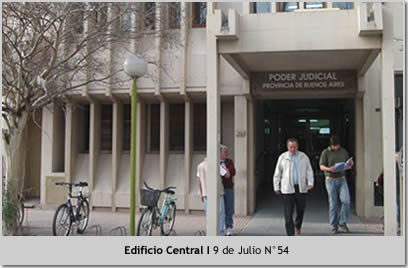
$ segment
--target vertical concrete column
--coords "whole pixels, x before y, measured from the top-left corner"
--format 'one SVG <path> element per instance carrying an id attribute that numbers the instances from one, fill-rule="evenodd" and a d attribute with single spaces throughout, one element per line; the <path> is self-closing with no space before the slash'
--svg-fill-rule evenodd
<path id="1" fill-rule="evenodd" d="M 67 182 L 71 182 L 72 178 L 73 159 L 72 152 L 72 148 L 73 128 L 72 129 L 73 118 L 72 103 L 68 103 L 66 106 L 65 117 L 65 161 L 64 165 L 65 175 L 65 181 Z"/>
<path id="2" fill-rule="evenodd" d="M 160 186 L 158 187 L 165 187 L 166 183 L 166 179 L 168 159 L 169 137 L 169 104 L 163 100 L 162 100 L 160 104 Z"/>
<path id="3" fill-rule="evenodd" d="M 141 187 L 143 183 L 143 166 L 145 151 L 146 150 L 145 143 L 146 145 L 145 139 L 146 135 L 145 134 L 146 119 L 145 113 L 146 115 L 146 105 L 139 101 L 136 108 L 137 109 L 136 122 L 136 184 L 135 191 L 137 196 L 140 192 Z M 140 208 L 140 198 L 136 198 L 135 208 Z"/>
<path id="4" fill-rule="evenodd" d="M 240 197 L 234 199 L 235 213 L 236 215 L 245 216 L 247 215 L 248 197 L 248 118 L 247 99 L 243 96 L 234 96 L 234 145 L 235 153 L 234 158 L 235 160 L 236 174 L 234 178 L 234 192 L 235 196 Z"/>
<path id="5" fill-rule="evenodd" d="M 208 16 L 213 15 L 214 15 L 214 14 L 216 7 L 216 2 L 207 2 L 207 14 Z"/>
<path id="6" fill-rule="evenodd" d="M 384 235 L 389 236 L 397 235 L 396 204 L 396 183 L 395 176 L 396 172 L 395 168 L 395 139 L 394 102 L 394 87 L 393 58 L 393 36 L 392 13 L 390 9 L 386 7 L 383 7 L 383 28 L 384 26 L 382 42 L 382 83 L 381 90 L 382 96 L 381 100 L 382 110 L 381 108 L 382 124 L 383 150 L 383 158 L 384 178 L 390 178 L 384 180 Z"/>
<path id="7" fill-rule="evenodd" d="M 275 1 L 271 1 L 271 13 L 276 13 L 277 12 L 277 8 L 276 7 L 277 3 Z"/>
<path id="8" fill-rule="evenodd" d="M 255 142 L 254 109 L 254 101 L 251 97 L 248 101 L 248 214 L 252 215 L 255 213 L 256 199 L 255 176 L 255 160 L 256 162 L 255 155 Z"/>
<path id="9" fill-rule="evenodd" d="M 219 194 L 221 190 L 218 187 L 218 181 L 220 178 L 219 146 L 220 148 L 220 119 L 221 112 L 219 82 L 219 67 L 220 59 L 217 50 L 217 41 L 215 35 L 215 15 L 208 15 L 207 18 L 207 74 L 207 165 L 207 218 L 207 235 L 211 236 L 215 236 L 219 234 Z"/>
<path id="10" fill-rule="evenodd" d="M 372 193 L 372 192 L 366 192 L 367 184 L 371 182 L 366 180 L 365 170 L 366 166 L 365 156 L 364 149 L 364 131 L 364 111 L 363 96 L 357 96 L 355 100 L 355 140 L 355 155 L 356 185 L 356 209 L 357 215 L 364 216 L 366 209 L 366 193 Z M 360 82 L 359 82 L 359 87 L 364 85 Z"/>
<path id="11" fill-rule="evenodd" d="M 112 147 L 112 211 L 116 211 L 116 192 L 118 183 L 118 179 L 120 164 L 120 160 L 122 152 L 123 144 L 123 117 L 124 119 L 123 112 L 123 104 L 119 102 L 113 102 L 113 124 Z"/>
<path id="12" fill-rule="evenodd" d="M 183 45 L 181 49 L 180 50 L 180 77 L 179 75 L 180 83 L 180 94 L 182 95 L 186 95 L 186 74 L 187 76 L 186 70 L 187 62 L 186 64 L 187 54 L 187 44 L 189 27 L 188 20 L 188 10 L 189 4 L 185 2 L 180 2 L 181 8 L 181 15 L 180 34 L 180 38 Z"/>
<path id="13" fill-rule="evenodd" d="M 162 10 L 162 4 L 158 2 L 156 2 L 156 18 L 155 22 L 156 22 L 155 26 L 156 30 L 155 39 L 155 48 L 154 46 L 156 68 L 155 77 L 155 95 L 160 95 L 161 75 L 161 47 L 162 43 L 161 40 L 161 36 L 162 30 L 161 32 L 162 24 L 163 22 L 161 16 Z"/>
<path id="14" fill-rule="evenodd" d="M 54 110 L 54 104 L 50 104 L 50 105 L 42 109 L 42 121 L 41 144 L 41 181 L 40 201 L 42 206 L 46 206 L 46 176 L 52 172 L 52 161 L 51 157 L 52 147 L 53 142 L 52 141 L 54 135 L 53 132 L 54 116 L 52 111 Z"/>
<path id="15" fill-rule="evenodd" d="M 246 14 L 250 14 L 251 12 L 251 2 L 247 1 L 243 1 L 242 4 L 242 8 L 244 16 Z"/>
<path id="16" fill-rule="evenodd" d="M 184 199 L 185 213 L 189 214 L 190 210 L 190 204 L 189 200 L 190 200 L 189 196 L 190 192 L 190 182 L 192 158 L 193 146 L 192 147 L 193 141 L 192 143 L 193 137 L 193 105 L 191 101 L 185 101 L 185 129 L 184 162 Z"/>
<path id="17" fill-rule="evenodd" d="M 89 173 L 88 184 L 89 192 L 92 194 L 96 178 L 96 174 L 97 162 L 99 157 L 101 140 L 100 136 L 101 132 L 101 104 L 96 102 L 90 103 L 90 131 L 89 140 L 90 138 L 89 145 Z M 92 209 L 92 199 L 89 201 L 91 202 L 90 206 Z"/>

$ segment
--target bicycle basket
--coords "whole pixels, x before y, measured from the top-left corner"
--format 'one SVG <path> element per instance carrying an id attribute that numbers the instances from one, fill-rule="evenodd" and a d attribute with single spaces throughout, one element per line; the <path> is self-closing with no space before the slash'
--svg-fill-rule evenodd
<path id="1" fill-rule="evenodd" d="M 153 207 L 157 206 L 158 201 L 160 197 L 160 192 L 158 191 L 154 191 L 146 189 L 142 189 L 140 190 L 141 194 L 141 205 L 147 206 L 149 207 Z"/>

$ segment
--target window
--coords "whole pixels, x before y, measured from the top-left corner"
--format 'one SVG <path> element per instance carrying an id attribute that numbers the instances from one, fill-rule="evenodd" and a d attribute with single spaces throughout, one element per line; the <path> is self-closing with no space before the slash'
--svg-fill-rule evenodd
<path id="1" fill-rule="evenodd" d="M 169 127 L 169 136 L 170 134 L 169 149 L 171 151 L 183 151 L 184 149 L 184 140 L 185 120 L 185 114 L 184 116 L 185 109 L 185 105 L 183 104 L 170 104 L 169 107 L 169 120 L 170 118 Z"/>
<path id="2" fill-rule="evenodd" d="M 146 2 L 144 5 L 144 26 L 146 30 L 154 30 L 155 28 L 156 15 L 155 2 Z"/>
<path id="3" fill-rule="evenodd" d="M 126 104 L 124 105 L 123 114 L 124 112 L 123 119 L 123 144 L 122 149 L 125 151 L 130 151 L 130 145 L 131 125 L 131 106 L 130 104 Z"/>
<path id="4" fill-rule="evenodd" d="M 325 2 L 305 2 L 304 4 L 304 8 L 307 9 L 319 9 L 324 8 L 326 7 Z"/>
<path id="5" fill-rule="evenodd" d="M 279 3 L 278 4 L 278 10 L 281 12 L 291 12 L 299 8 L 298 2 L 281 2 Z"/>
<path id="6" fill-rule="evenodd" d="M 72 23 L 74 34 L 82 34 L 84 31 L 84 3 L 73 3 L 72 7 L 72 21 L 69 22 Z"/>
<path id="7" fill-rule="evenodd" d="M 170 2 L 168 8 L 169 6 L 169 27 L 172 28 L 178 28 L 180 27 L 181 13 L 181 3 L 179 2 Z"/>
<path id="8" fill-rule="evenodd" d="M 131 11 L 129 10 L 125 10 L 122 15 L 121 18 L 121 30 L 124 32 L 129 32 L 131 30 L 132 24 L 132 20 Z"/>
<path id="9" fill-rule="evenodd" d="M 101 151 L 112 151 L 112 104 L 105 104 L 100 108 L 102 108 L 101 127 Z"/>
<path id="10" fill-rule="evenodd" d="M 207 7 L 207 6 L 206 2 L 194 2 L 192 3 L 193 15 L 193 20 L 192 27 L 205 27 L 206 23 Z"/>
<path id="11" fill-rule="evenodd" d="M 206 125 L 206 114 L 207 116 L 206 109 L 206 104 L 194 104 L 193 113 L 193 150 L 196 151 L 206 151 L 206 136 L 207 132 Z"/>
<path id="12" fill-rule="evenodd" d="M 253 13 L 271 13 L 271 2 L 253 2 L 252 5 L 253 3 L 252 10 L 253 8 Z"/>
<path id="13" fill-rule="evenodd" d="M 353 9 L 353 4 L 350 2 L 333 2 L 332 5 L 333 8 L 338 8 L 343 10 L 352 9 Z"/>
<path id="14" fill-rule="evenodd" d="M 160 104 L 151 104 L 150 107 L 151 114 L 150 123 L 150 151 L 156 151 L 156 152 L 160 150 Z"/>

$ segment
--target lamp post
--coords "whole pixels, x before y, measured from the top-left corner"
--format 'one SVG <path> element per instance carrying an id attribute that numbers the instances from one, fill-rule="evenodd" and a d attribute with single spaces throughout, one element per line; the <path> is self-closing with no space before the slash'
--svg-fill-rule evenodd
<path id="1" fill-rule="evenodd" d="M 143 76 L 147 69 L 147 65 L 145 61 L 139 56 L 133 55 L 129 55 L 125 60 L 124 65 L 124 69 L 125 73 L 131 77 L 133 81 L 132 82 L 131 107 L 131 133 L 130 168 L 130 235 L 133 236 L 135 235 L 135 171 L 136 149 L 136 111 L 137 97 L 136 82 L 137 78 Z"/>

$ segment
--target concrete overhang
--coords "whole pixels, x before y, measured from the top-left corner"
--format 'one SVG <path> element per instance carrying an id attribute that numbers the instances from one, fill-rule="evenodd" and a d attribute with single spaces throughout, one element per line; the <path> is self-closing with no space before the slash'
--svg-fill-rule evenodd
<path id="1" fill-rule="evenodd" d="M 304 51 L 282 52 L 265 52 L 241 53 L 221 54 L 226 60 L 244 79 L 248 79 L 251 72 L 295 71 L 316 70 L 326 71 L 333 70 L 355 70 L 359 75 L 363 75 L 368 69 L 379 53 L 381 49 L 365 50 L 359 50 L 342 50 L 320 51 Z"/>

